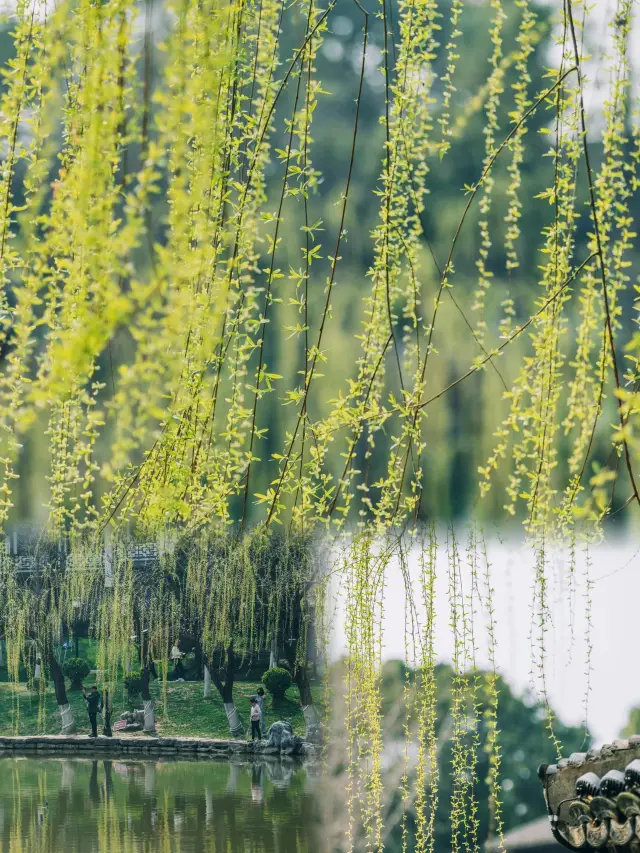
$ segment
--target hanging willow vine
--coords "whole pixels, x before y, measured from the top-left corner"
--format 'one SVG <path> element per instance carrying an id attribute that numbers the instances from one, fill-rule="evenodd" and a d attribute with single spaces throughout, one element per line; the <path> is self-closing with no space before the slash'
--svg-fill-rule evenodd
<path id="1" fill-rule="evenodd" d="M 3 517 L 10 514 L 23 437 L 48 418 L 50 517 L 55 527 L 82 531 L 131 517 L 143 526 L 252 518 L 267 525 L 290 517 L 298 526 L 369 518 L 384 527 L 422 512 L 431 405 L 458 384 L 520 347 L 521 371 L 506 394 L 511 406 L 480 480 L 486 494 L 495 471 L 506 464 L 508 513 L 524 500 L 529 530 L 575 523 L 576 514 L 600 518 L 612 505 L 602 480 L 620 480 L 639 504 L 635 475 L 636 343 L 624 293 L 633 282 L 629 257 L 635 235 L 631 203 L 637 188 L 637 110 L 630 101 L 628 47 L 633 4 L 619 1 L 611 25 L 613 50 L 605 68 L 610 84 L 603 110 L 602 157 L 595 168 L 585 109 L 584 7 L 567 1 L 556 26 L 561 59 L 544 92 L 532 92 L 529 65 L 538 40 L 535 8 L 528 2 L 490 4 L 488 78 L 483 86 L 485 155 L 436 280 L 424 260 L 424 219 L 433 159 L 452 157 L 452 142 L 478 109 L 458 103 L 456 81 L 467 10 L 455 2 L 446 21 L 437 2 L 381 4 L 379 18 L 353 1 L 352 14 L 361 21 L 361 62 L 352 117 L 352 138 L 334 235 L 318 217 L 321 175 L 313 165 L 313 121 L 330 98 L 318 76 L 318 58 L 336 7 L 279 3 L 177 4 L 161 37 L 155 6 L 82 3 L 47 11 L 35 0 L 18 5 L 12 18 L 16 54 L 4 70 L 3 118 L 7 148 L 1 190 L 4 366 L 2 371 Z M 363 142 L 357 134 L 373 32 L 382 36 L 383 111 L 379 212 L 355 372 L 328 402 L 322 370 L 349 222 L 353 171 Z M 493 343 L 484 305 L 495 282 L 492 246 L 501 239 L 509 280 L 524 274 L 517 254 L 523 215 L 521 171 L 532 123 L 549 137 L 552 168 L 546 196 L 552 214 L 542 229 L 540 295 L 527 321 L 517 323 L 512 292 L 501 292 L 503 342 Z M 438 390 L 438 329 L 445 296 L 454 299 L 456 254 L 477 205 L 480 232 L 474 337 L 479 357 L 452 383 Z M 279 376 L 271 353 L 283 333 L 300 340 L 302 357 L 296 378 Z M 263 413 L 275 394 L 286 404 L 280 452 L 275 451 Z M 598 442 L 610 441 L 614 460 L 590 481 L 590 465 Z M 597 426 L 612 406 L 618 407 L 618 425 L 611 436 Z M 586 198 L 590 225 L 589 245 L 577 239 Z M 302 263 L 291 262 L 289 231 L 298 234 Z M 567 467 L 557 454 L 568 440 L 572 448 Z M 517 82 L 505 88 L 508 67 L 516 69 Z M 382 478 L 369 480 L 373 454 Z M 256 494 L 256 470 L 269 487 Z M 540 128 L 540 116 L 551 109 L 555 118 Z M 284 27 L 294 50 L 283 55 Z M 495 233 L 501 204 L 505 230 Z"/>
<path id="2" fill-rule="evenodd" d="M 131 663 L 131 636 L 138 637 L 141 666 L 157 658 L 166 677 L 169 638 L 186 623 L 220 669 L 296 630 L 295 668 L 306 672 L 306 642 L 313 614 L 324 615 L 326 576 L 312 604 L 303 594 L 312 561 L 299 543 L 321 526 L 343 536 L 339 571 L 346 595 L 350 843 L 383 848 L 379 671 L 386 576 L 399 553 L 409 600 L 407 615 L 423 709 L 414 732 L 413 687 L 406 681 L 405 734 L 418 740 L 416 850 L 432 850 L 438 791 L 434 631 L 435 531 L 421 532 L 430 472 L 438 454 L 431 430 L 437 402 L 495 371 L 504 386 L 504 408 L 495 416 L 495 442 L 477 476 L 480 496 L 504 488 L 504 513 L 521 516 L 536 553 L 533 662 L 547 709 L 545 676 L 548 550 L 556 538 L 598 533 L 608 513 L 640 502 L 637 479 L 640 351 L 636 273 L 632 267 L 640 160 L 639 108 L 630 81 L 631 0 L 617 0 L 609 25 L 611 48 L 600 69 L 607 81 L 600 126 L 586 113 L 589 14 L 583 1 L 562 0 L 551 22 L 558 58 L 541 90 L 534 90 L 533 59 L 544 35 L 532 0 L 489 0 L 485 78 L 470 98 L 458 91 L 463 47 L 477 3 L 453 0 L 446 13 L 438 0 L 329 1 L 237 0 L 157 3 L 19 0 L 10 16 L 13 55 L 2 71 L 3 168 L 0 177 L 0 523 L 17 514 L 15 492 L 25 445 L 36 433 L 48 436 L 47 536 L 38 548 L 37 571 L 23 578 L 10 556 L 0 555 L 2 621 L 10 675 L 35 669 L 35 649 L 51 674 L 58 626 L 85 616 L 99 642 L 99 666 L 110 686 Z M 489 750 L 492 825 L 501 834 L 498 698 L 491 579 L 481 536 L 469 535 L 466 584 L 455 531 L 447 539 L 450 616 L 455 648 L 452 705 L 452 848 L 479 848 L 475 773 L 480 746 Z M 379 177 L 368 274 L 355 290 L 361 303 L 355 365 L 340 365 L 341 386 L 323 374 L 340 353 L 329 345 L 336 328 L 335 298 L 354 273 L 346 265 L 349 229 L 357 228 L 353 186 L 363 148 L 362 112 L 375 50 L 381 58 Z M 320 59 L 334 20 L 348 9 L 357 30 L 347 153 L 332 221 L 323 219 L 322 177 L 314 159 L 314 133 L 333 96 L 322 87 Z M 485 143 L 439 265 L 425 225 L 434 170 L 459 155 L 455 142 L 481 116 Z M 451 379 L 440 352 L 449 345 L 442 318 L 450 301 L 473 340 L 474 354 Z M 548 141 L 547 188 L 537 200 L 525 196 L 523 172 L 536 130 Z M 535 271 L 525 268 L 522 221 L 533 208 L 542 212 Z M 146 568 L 133 559 L 126 524 L 144 541 L 171 541 Z M 476 614 L 484 610 L 493 666 L 487 676 L 476 668 Z M 455 271 L 464 244 L 476 227 L 475 283 Z M 422 571 L 415 591 L 405 556 L 417 547 Z M 297 344 L 294 368 L 277 353 L 287 337 Z M 535 294 L 525 306 L 515 294 L 518 281 Z M 412 772 L 407 764 L 403 785 L 406 801 Z"/>

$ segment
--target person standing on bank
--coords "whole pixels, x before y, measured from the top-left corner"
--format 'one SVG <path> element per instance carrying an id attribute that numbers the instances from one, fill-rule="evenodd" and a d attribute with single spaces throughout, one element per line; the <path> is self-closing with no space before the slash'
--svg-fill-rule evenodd
<path id="1" fill-rule="evenodd" d="M 92 732 L 91 737 L 93 738 L 97 738 L 97 714 L 102 711 L 102 700 L 96 685 L 93 685 L 89 694 L 85 687 L 82 688 L 83 696 L 87 704 L 87 709 Z"/>
<path id="2" fill-rule="evenodd" d="M 263 687 L 258 687 L 256 693 L 257 691 L 256 700 L 258 705 L 260 709 L 260 717 L 261 729 L 262 737 L 266 737 L 267 732 L 266 728 L 265 705 L 265 693 Z"/>
<path id="3" fill-rule="evenodd" d="M 260 708 L 255 698 L 251 698 L 251 705 L 250 715 L 251 727 L 251 738 L 254 742 L 257 736 L 258 741 L 262 739 L 261 730 L 261 715 Z"/>
<path id="4" fill-rule="evenodd" d="M 177 678 L 184 678 L 184 668 L 182 660 L 184 654 L 181 649 L 179 640 L 177 640 L 171 650 L 171 657 L 174 667 L 174 673 Z"/>
<path id="5" fill-rule="evenodd" d="M 251 700 L 255 699 L 260 709 L 260 717 L 262 737 L 265 738 L 267 734 L 265 710 L 265 702 L 266 700 L 264 688 L 258 687 L 255 694 L 240 694 L 245 698 L 251 699 Z"/>

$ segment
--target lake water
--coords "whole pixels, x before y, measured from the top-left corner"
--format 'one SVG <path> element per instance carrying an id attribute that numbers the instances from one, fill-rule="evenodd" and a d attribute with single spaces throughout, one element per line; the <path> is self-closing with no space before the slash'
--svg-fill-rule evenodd
<path id="1" fill-rule="evenodd" d="M 222 762 L 146 761 L 0 757 L 0 851 L 28 853 L 156 853 L 317 853 L 315 792 L 318 781 L 316 774 L 290 762 L 263 761 L 241 764 Z"/>

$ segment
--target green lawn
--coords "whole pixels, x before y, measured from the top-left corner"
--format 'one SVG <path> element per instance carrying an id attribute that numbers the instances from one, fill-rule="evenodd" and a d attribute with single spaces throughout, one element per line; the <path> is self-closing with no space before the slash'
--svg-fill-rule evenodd
<path id="1" fill-rule="evenodd" d="M 160 682 L 152 682 L 151 689 L 156 706 L 158 732 L 164 736 L 180 736 L 229 737 L 228 725 L 221 698 L 212 684 L 211 698 L 203 699 L 203 682 L 168 682 L 165 710 Z M 26 688 L 24 683 L 15 688 L 8 681 L 6 665 L 0 668 L 0 735 L 58 734 L 60 729 L 58 715 L 52 684 L 47 691 L 42 715 L 39 694 Z M 289 720 L 296 734 L 304 735 L 305 727 L 297 688 L 293 685 L 287 692 L 285 701 L 273 707 L 268 696 L 266 711 L 267 727 L 277 720 Z M 248 730 L 250 701 L 241 694 L 253 694 L 260 682 L 238 680 L 234 689 L 236 707 Z M 68 690 L 69 700 L 74 710 L 74 716 L 80 733 L 89 733 L 89 724 L 85 703 L 80 692 Z M 123 711 L 130 709 L 124 684 L 119 684 L 112 698 L 113 715 L 112 722 L 118 719 Z M 79 654 L 93 666 L 96 658 L 96 645 L 94 641 L 82 638 L 79 642 Z M 319 686 L 313 689 L 315 700 L 321 713 L 323 688 Z M 93 673 L 84 682 L 88 688 L 96 681 Z M 75 649 L 68 653 L 68 656 L 75 656 Z M 135 707 L 142 708 L 141 699 Z"/>

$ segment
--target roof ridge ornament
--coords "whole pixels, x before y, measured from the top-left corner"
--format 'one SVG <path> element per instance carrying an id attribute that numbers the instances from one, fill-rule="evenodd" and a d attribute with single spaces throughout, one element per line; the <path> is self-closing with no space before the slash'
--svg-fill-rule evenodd
<path id="1" fill-rule="evenodd" d="M 627 740 L 617 740 L 598 749 L 591 749 L 585 753 L 576 753 L 551 765 L 541 765 L 538 771 L 543 787 L 553 835 L 560 844 L 571 850 L 598 850 L 613 846 L 620 850 L 637 851 L 640 846 L 640 736 L 636 735 Z"/>

